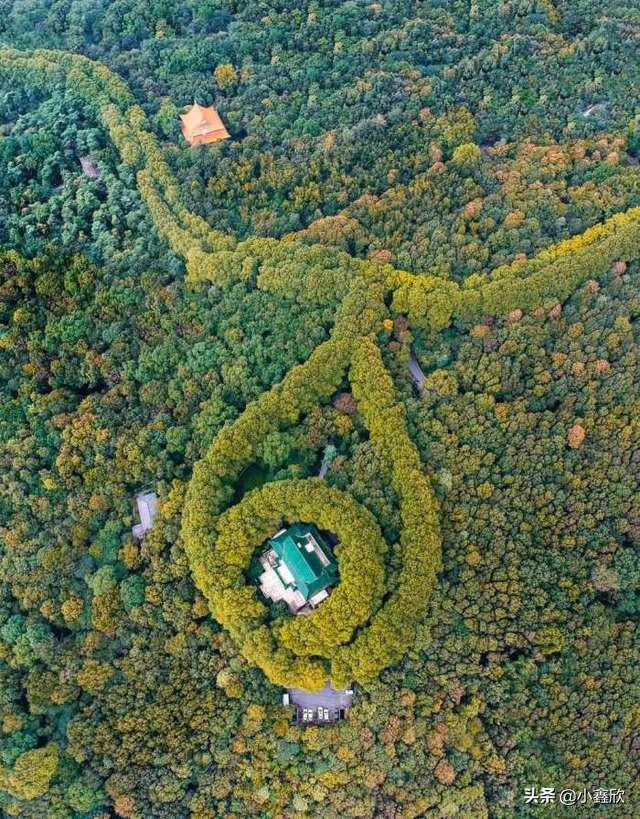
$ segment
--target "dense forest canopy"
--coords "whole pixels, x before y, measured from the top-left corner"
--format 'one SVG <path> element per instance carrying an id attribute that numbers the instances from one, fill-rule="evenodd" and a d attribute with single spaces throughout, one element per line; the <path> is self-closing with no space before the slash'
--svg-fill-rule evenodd
<path id="1" fill-rule="evenodd" d="M 155 139 L 148 179 L 162 179 L 170 211 L 185 229 L 174 238 L 115 136 L 123 120 L 110 119 L 75 81 L 42 83 L 10 60 L 0 61 L 0 724 L 0 810 L 10 817 L 106 817 L 502 817 L 542 815 L 522 800 L 525 786 L 628 789 L 617 816 L 637 816 L 630 790 L 640 763 L 638 632 L 640 578 L 638 328 L 639 84 L 640 12 L 620 0 L 559 0 L 279 3 L 277 2 L 0 2 L 0 45 L 21 49 L 58 49 L 95 59 L 124 81 Z M 234 509 L 311 513 L 317 501 L 357 525 L 376 525 L 367 543 L 384 569 L 371 600 L 349 585 L 355 615 L 391 601 L 378 632 L 352 652 L 344 634 L 301 628 L 276 613 L 264 615 L 281 644 L 331 659 L 358 684 L 349 720 L 327 729 L 296 727 L 281 702 L 280 671 L 245 632 L 233 600 L 196 571 L 203 516 L 194 503 L 194 485 L 222 515 L 232 562 L 243 537 L 249 553 L 255 544 Z M 194 98 L 217 106 L 233 138 L 198 151 L 185 148 L 177 116 Z M 207 232 L 193 214 L 246 244 L 212 253 L 218 276 L 192 262 L 185 276 L 184 241 L 208 243 Z M 134 495 L 149 487 L 160 495 L 160 516 L 142 542 L 131 537 Z M 308 493 L 328 445 L 336 452 L 316 497 Z M 407 364 L 413 350 L 427 377 L 417 389 Z"/>
<path id="2" fill-rule="evenodd" d="M 637 198 L 636 152 L 638 141 L 636 102 L 639 90 L 636 36 L 640 13 L 620 3 L 514 1 L 500 5 L 488 2 L 304 3 L 291 10 L 284 4 L 220 3 L 7 3 L 0 25 L 0 38 L 12 46 L 72 49 L 102 61 L 125 79 L 150 117 L 181 183 L 182 198 L 213 224 L 240 235 L 281 235 L 309 227 L 322 240 L 334 237 L 359 253 L 389 251 L 408 269 L 434 268 L 460 276 L 577 232 Z M 140 242 L 134 192 L 113 176 L 113 157 L 86 109 L 67 93 L 43 98 L 32 88 L 12 88 L 4 97 L 4 119 L 11 138 L 2 145 L 13 174 L 4 178 L 3 203 L 11 201 L 6 232 L 19 219 L 30 240 L 29 247 L 53 225 L 74 248 L 89 240 L 102 254 L 114 252 L 103 236 L 125 221 Z M 178 113 L 195 98 L 217 104 L 234 139 L 203 152 L 184 151 L 179 132 Z M 94 154 L 103 173 L 100 183 L 80 179 L 77 152 Z M 449 163 L 457 147 L 471 143 L 482 147 L 485 161 Z M 348 223 L 323 224 L 322 217 L 346 216 Z M 43 163 L 16 162 L 25 151 Z M 100 231 L 89 218 L 97 210 L 100 215 Z M 57 123 L 41 134 L 41 122 Z"/>

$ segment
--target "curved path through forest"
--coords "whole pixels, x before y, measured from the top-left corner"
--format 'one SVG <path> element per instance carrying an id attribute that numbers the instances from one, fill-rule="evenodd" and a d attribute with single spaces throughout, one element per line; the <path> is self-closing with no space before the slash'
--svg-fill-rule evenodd
<path id="1" fill-rule="evenodd" d="M 604 275 L 614 262 L 636 260 L 640 255 L 640 208 L 633 208 L 528 258 L 467 279 L 462 285 L 426 274 L 418 275 L 316 246 L 273 239 L 248 239 L 242 242 L 211 227 L 202 217 L 183 208 L 179 188 L 145 116 L 125 83 L 105 67 L 78 54 L 41 50 L 27 52 L 0 48 L 0 81 L 13 85 L 29 82 L 53 89 L 64 82 L 69 92 L 92 106 L 125 163 L 135 171 L 138 188 L 159 234 L 185 261 L 188 279 L 213 281 L 223 288 L 233 281 L 255 281 L 259 287 L 302 302 L 334 304 L 338 293 L 340 300 L 330 338 L 272 388 L 254 401 L 234 423 L 223 428 L 194 468 L 183 511 L 182 536 L 195 582 L 207 599 L 213 615 L 229 630 L 247 659 L 261 667 L 272 681 L 289 687 L 320 688 L 329 676 L 339 682 L 370 680 L 409 650 L 425 612 L 441 561 L 438 505 L 404 421 L 404 408 L 395 401 L 393 383 L 386 370 L 376 339 L 383 322 L 399 312 L 408 316 L 409 324 L 435 333 L 457 322 L 565 301 L 584 281 Z M 266 624 L 266 610 L 250 587 L 244 585 L 242 570 L 222 548 L 221 521 L 235 520 L 240 527 L 255 498 L 249 497 L 233 508 L 229 505 L 238 476 L 255 457 L 261 440 L 273 429 L 295 424 L 319 401 L 328 400 L 346 378 L 350 379 L 360 412 L 382 456 L 387 461 L 400 508 L 402 531 L 398 548 L 403 560 L 397 586 L 373 613 L 367 613 L 355 631 L 319 655 L 304 649 L 312 631 L 285 643 Z M 320 497 L 317 478 L 290 483 L 291 503 Z M 408 367 L 417 385 L 425 378 L 413 354 Z M 322 607 L 305 619 L 310 630 L 323 619 Z M 370 515 L 351 499 L 344 499 L 352 514 Z M 280 502 L 289 502 L 280 490 Z"/>

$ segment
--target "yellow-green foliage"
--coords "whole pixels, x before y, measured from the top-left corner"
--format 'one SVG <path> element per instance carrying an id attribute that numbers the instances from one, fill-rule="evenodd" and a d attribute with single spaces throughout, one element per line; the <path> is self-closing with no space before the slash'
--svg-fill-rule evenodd
<path id="1" fill-rule="evenodd" d="M 140 193 L 148 207 L 156 229 L 176 252 L 186 259 L 190 252 L 198 251 L 207 259 L 206 270 L 212 277 L 219 267 L 211 257 L 215 257 L 217 251 L 231 249 L 235 244 L 234 240 L 213 229 L 200 217 L 185 210 L 180 203 L 179 189 L 155 138 L 149 129 L 145 113 L 135 103 L 125 83 L 103 66 L 81 55 L 42 50 L 24 53 L 11 49 L 0 49 L 0 71 L 18 70 L 33 76 L 34 82 L 57 83 L 64 80 L 73 91 L 93 106 L 124 162 L 138 171 L 137 179 Z"/>
<path id="2" fill-rule="evenodd" d="M 583 281 L 601 276 L 617 261 L 628 261 L 638 258 L 640 251 L 640 208 L 633 208 L 626 212 L 618 214 L 576 236 L 545 249 L 531 259 L 520 260 L 497 268 L 486 276 L 474 275 L 466 279 L 461 289 L 456 283 L 427 276 L 416 276 L 400 271 L 391 271 L 389 278 L 390 285 L 394 290 L 393 310 L 407 314 L 414 325 L 441 330 L 450 324 L 452 317 L 468 321 L 483 315 L 503 314 L 516 308 L 532 309 L 547 302 L 566 300 Z"/>
<path id="3" fill-rule="evenodd" d="M 389 283 L 393 290 L 393 308 L 395 312 L 406 314 L 413 325 L 439 331 L 449 326 L 460 297 L 460 287 L 454 282 L 428 275 L 417 276 L 401 271 L 392 271 L 389 275 Z"/>
<path id="4" fill-rule="evenodd" d="M 615 262 L 639 258 L 640 208 L 634 208 L 526 260 L 499 267 L 490 274 L 469 276 L 462 287 L 449 280 L 428 275 L 416 276 L 382 264 L 350 258 L 346 252 L 288 240 L 252 239 L 239 244 L 181 206 L 179 189 L 141 110 L 123 81 L 98 64 L 80 55 L 49 51 L 22 52 L 0 48 L 0 73 L 18 72 L 38 82 L 60 83 L 61 78 L 95 109 L 125 163 L 136 171 L 139 189 L 159 233 L 186 260 L 188 279 L 226 284 L 256 278 L 259 287 L 305 304 L 325 305 L 340 300 L 331 340 L 319 346 L 306 363 L 292 369 L 285 379 L 248 407 L 237 421 L 220 432 L 201 461 L 195 465 L 184 508 L 183 538 L 195 581 L 208 600 L 212 611 L 230 630 L 248 660 L 260 666 L 272 680 L 314 688 L 322 684 L 329 670 L 336 683 L 370 679 L 398 659 L 412 642 L 418 620 L 424 612 L 441 560 L 437 504 L 407 430 L 402 408 L 394 400 L 392 383 L 374 339 L 388 313 L 385 306 L 391 294 L 393 310 L 407 314 L 411 323 L 437 332 L 456 320 L 463 321 L 567 298 L 582 281 L 602 275 Z M 352 580 L 356 573 L 349 544 L 355 520 L 367 530 L 366 545 L 378 558 L 384 548 L 377 527 L 360 506 L 342 496 L 328 497 L 316 482 L 266 487 L 226 513 L 241 471 L 255 459 L 260 440 L 270 432 L 299 422 L 306 412 L 338 389 L 349 366 L 360 412 L 379 451 L 388 462 L 400 507 L 402 567 L 397 584 L 381 607 L 381 577 L 373 571 L 368 588 Z M 242 581 L 242 571 L 259 539 L 268 534 L 268 525 L 294 511 L 343 532 L 342 583 L 328 602 L 308 620 L 287 622 L 276 635 L 263 622 L 265 607 Z M 454 150 L 453 162 L 467 169 L 479 161 L 478 147 L 469 143 Z M 262 528 L 248 529 L 246 510 L 258 511 Z M 315 489 L 305 499 L 304 486 Z"/>
<path id="5" fill-rule="evenodd" d="M 392 466 L 392 481 L 399 499 L 403 527 L 401 536 L 402 568 L 396 589 L 372 620 L 368 628 L 360 633 L 354 642 L 342 650 L 339 658 L 341 674 L 361 680 L 371 679 L 383 668 L 398 660 L 413 642 L 416 626 L 423 614 L 434 585 L 441 561 L 441 542 L 438 519 L 438 505 L 429 483 L 422 470 L 417 450 L 408 435 L 402 407 L 394 401 L 393 383 L 384 366 L 378 347 L 371 338 L 365 338 L 356 346 L 351 371 L 353 392 L 372 439 Z"/>
<path id="6" fill-rule="evenodd" d="M 273 682 L 302 685 L 328 674 L 338 684 L 368 680 L 401 657 L 414 640 L 415 628 L 434 585 L 441 549 L 437 517 L 437 504 L 421 468 L 418 453 L 408 435 L 402 409 L 395 403 L 393 386 L 372 336 L 348 343 L 344 317 L 336 322 L 337 338 L 318 347 L 307 363 L 292 370 L 283 382 L 249 406 L 234 424 L 223 429 L 194 471 L 183 515 L 183 536 L 196 582 L 208 599 L 214 616 L 230 630 L 246 658 L 258 664 Z M 221 514 L 231 498 L 234 481 L 254 457 L 258 441 L 275 426 L 294 423 L 322 397 L 327 398 L 338 387 L 350 358 L 354 394 L 371 436 L 390 465 L 403 523 L 401 546 L 403 565 L 398 584 L 381 608 L 377 571 L 367 572 L 365 585 L 349 548 L 352 523 L 369 534 L 361 540 L 368 547 L 367 560 L 382 553 L 384 545 L 376 527 L 361 507 L 337 495 L 334 499 L 316 481 L 280 483 L 249 495 L 242 503 Z M 339 555 L 342 581 L 331 597 L 312 617 L 289 622 L 273 635 L 263 626 L 265 608 L 243 582 L 243 571 L 256 547 L 285 520 L 309 520 L 340 535 L 346 552 Z M 381 307 L 370 296 L 365 321 L 377 321 Z M 315 659 L 303 660 L 310 655 L 331 659 L 330 667 Z"/>
<path id="7" fill-rule="evenodd" d="M 156 227 L 174 250 L 186 259 L 190 279 L 211 280 L 223 284 L 257 273 L 262 262 L 259 279 L 263 288 L 315 301 L 327 298 L 336 282 L 339 289 L 358 271 L 364 279 L 376 279 L 381 266 L 351 258 L 345 252 L 308 247 L 295 241 L 253 240 L 244 243 L 239 255 L 219 255 L 236 247 L 234 239 L 212 228 L 204 219 L 182 208 L 178 187 L 141 108 L 137 105 L 125 83 L 104 66 L 81 55 L 47 50 L 24 52 L 8 48 L 0 49 L 0 73 L 18 72 L 33 77 L 34 82 L 56 83 L 63 79 L 78 95 L 93 105 L 125 163 L 137 169 L 140 192 L 148 207 Z M 517 307 L 530 308 L 545 300 L 566 298 L 583 280 L 603 274 L 614 261 L 638 258 L 637 232 L 640 225 L 640 208 L 635 208 L 541 252 L 535 257 L 498 268 L 488 276 L 470 276 L 461 290 L 456 283 L 430 276 L 417 276 L 385 266 L 387 287 L 394 292 L 394 310 L 407 313 L 414 323 L 437 330 L 448 326 L 452 317 L 467 318 L 503 312 Z M 478 155 L 477 145 L 460 145 L 453 159 L 457 161 Z M 294 282 L 302 276 L 304 286 L 301 291 Z M 311 268 L 312 276 L 301 273 Z"/>
<path id="8" fill-rule="evenodd" d="M 26 800 L 34 799 L 46 793 L 50 782 L 56 771 L 58 763 L 58 748 L 53 743 L 44 747 L 24 752 L 17 759 L 12 769 L 0 768 L 0 789 L 5 791 L 15 798 Z"/>
<path id="9" fill-rule="evenodd" d="M 484 314 L 500 314 L 516 308 L 530 309 L 549 301 L 566 300 L 583 281 L 601 276 L 617 261 L 629 261 L 638 258 L 640 251 L 640 207 L 616 215 L 578 235 L 544 250 L 531 259 L 519 261 L 497 268 L 486 279 L 476 276 L 469 278 L 462 289 L 458 303 L 454 308 L 457 316 L 468 318 Z"/>
<path id="10" fill-rule="evenodd" d="M 336 532 L 340 542 L 336 552 L 340 574 L 340 583 L 324 604 L 309 616 L 287 620 L 271 636 L 284 668 L 312 655 L 331 660 L 336 647 L 350 641 L 356 629 L 364 625 L 380 604 L 384 587 L 384 573 L 382 558 L 386 545 L 372 514 L 348 495 L 317 479 L 274 482 L 252 492 L 238 504 L 225 511 L 216 522 L 219 533 L 214 549 L 212 580 L 215 590 L 211 600 L 213 614 L 230 632 L 246 655 L 244 645 L 248 639 L 253 649 L 252 635 L 263 623 L 267 608 L 256 598 L 255 588 L 245 586 L 243 574 L 257 548 L 286 522 L 313 520 L 320 528 Z M 260 656 L 260 664 L 275 683 L 298 684 L 298 680 L 288 672 L 286 678 L 272 676 L 273 658 Z M 314 662 L 310 666 L 323 669 L 324 677 L 330 676 L 330 665 Z"/>
<path id="11" fill-rule="evenodd" d="M 215 553 L 215 522 L 219 514 L 228 506 L 233 494 L 233 487 L 244 468 L 253 462 L 260 440 L 275 427 L 294 424 L 319 401 L 337 390 L 345 374 L 349 358 L 349 343 L 332 340 L 319 346 L 306 363 L 292 369 L 284 380 L 251 404 L 234 424 L 224 427 L 209 448 L 202 460 L 195 465 L 186 500 L 183 516 L 183 537 L 196 584 L 210 601 L 214 600 L 215 588 L 211 578 L 213 557 Z"/>

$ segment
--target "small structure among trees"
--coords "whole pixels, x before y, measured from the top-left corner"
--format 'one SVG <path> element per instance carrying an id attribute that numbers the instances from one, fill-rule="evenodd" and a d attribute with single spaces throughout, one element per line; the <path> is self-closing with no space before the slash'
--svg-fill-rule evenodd
<path id="1" fill-rule="evenodd" d="M 181 115 L 182 125 L 182 133 L 186 141 L 192 146 L 196 146 L 230 138 L 229 134 L 223 122 L 215 108 L 211 106 L 205 108 L 194 101 L 193 105 L 186 113 Z"/>
<path id="2" fill-rule="evenodd" d="M 308 691 L 297 688 L 290 688 L 283 695 L 283 704 L 294 706 L 293 721 L 301 725 L 329 725 L 346 718 L 353 699 L 353 689 L 334 689 L 328 680 L 324 687 L 318 691 Z"/>
<path id="3" fill-rule="evenodd" d="M 266 597 L 274 602 L 285 601 L 293 614 L 305 614 L 318 605 L 328 596 L 331 586 L 338 580 L 338 570 L 336 561 L 330 548 L 313 524 L 297 523 L 279 532 L 269 540 L 269 549 L 259 558 L 264 570 L 259 579 L 261 591 Z"/>
<path id="4" fill-rule="evenodd" d="M 99 175 L 98 169 L 93 161 L 90 156 L 86 155 L 78 157 L 84 175 L 91 179 L 97 179 Z"/>
<path id="5" fill-rule="evenodd" d="M 157 496 L 154 492 L 140 493 L 135 497 L 140 523 L 133 526 L 132 531 L 133 536 L 137 539 L 143 538 L 145 533 L 152 527 L 157 511 Z"/>

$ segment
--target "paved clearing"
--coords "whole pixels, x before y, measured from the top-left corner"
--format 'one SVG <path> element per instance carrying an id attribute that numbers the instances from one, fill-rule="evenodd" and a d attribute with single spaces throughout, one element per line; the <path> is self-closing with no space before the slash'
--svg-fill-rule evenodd
<path id="1" fill-rule="evenodd" d="M 319 691 L 311 692 L 302 689 L 294 688 L 289 689 L 290 703 L 299 708 L 305 708 L 316 709 L 319 707 L 326 708 L 330 710 L 348 709 L 352 703 L 353 694 L 350 689 L 333 689 L 327 681 L 324 688 Z"/>

